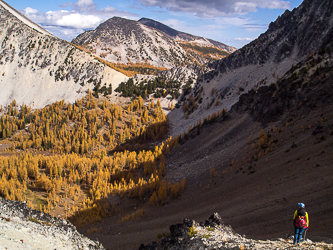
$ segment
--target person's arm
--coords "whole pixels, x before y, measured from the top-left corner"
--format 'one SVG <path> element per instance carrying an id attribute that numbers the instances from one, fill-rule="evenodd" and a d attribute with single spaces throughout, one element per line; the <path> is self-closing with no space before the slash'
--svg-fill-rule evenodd
<path id="1" fill-rule="evenodd" d="M 293 219 L 295 221 L 297 214 L 297 209 L 294 214 Z"/>
<path id="2" fill-rule="evenodd" d="M 306 217 L 307 227 L 309 227 L 309 222 L 308 213 L 306 211 Z"/>

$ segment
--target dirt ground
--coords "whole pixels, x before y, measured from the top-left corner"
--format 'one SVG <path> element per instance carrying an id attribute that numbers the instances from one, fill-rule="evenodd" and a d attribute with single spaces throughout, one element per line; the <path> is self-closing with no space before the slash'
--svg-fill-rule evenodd
<path id="1" fill-rule="evenodd" d="M 215 212 L 219 212 L 225 224 L 230 224 L 237 233 L 244 234 L 250 238 L 265 240 L 280 237 L 285 238 L 293 233 L 292 216 L 299 202 L 305 203 L 309 215 L 310 225 L 307 235 L 310 240 L 332 242 L 333 226 L 333 117 L 332 106 L 315 109 L 308 114 L 296 116 L 286 127 L 287 117 L 265 127 L 256 121 L 248 114 L 231 113 L 227 118 L 206 126 L 200 132 L 200 136 L 195 130 L 185 143 L 172 150 L 166 158 L 166 169 L 168 178 L 172 181 L 186 178 L 186 188 L 180 199 L 170 200 L 167 204 L 155 208 L 143 201 L 124 199 L 117 199 L 112 202 L 120 213 L 92 226 L 101 229 L 100 233 L 86 235 L 91 238 L 98 238 L 107 249 L 138 249 L 141 243 L 147 244 L 158 239 L 158 234 L 168 233 L 170 225 L 179 223 L 185 218 L 193 219 L 202 222 Z M 271 133 L 275 140 L 274 149 L 242 169 L 239 164 L 245 159 L 250 159 L 255 154 L 251 144 L 258 144 L 258 135 L 263 127 L 265 133 L 274 128 L 279 128 L 279 134 Z M 141 208 L 145 210 L 144 216 L 125 223 L 117 223 L 123 216 Z M 212 177 L 210 171 L 213 167 L 218 174 Z M 86 229 L 80 231 L 85 233 Z"/>
<path id="2" fill-rule="evenodd" d="M 0 141 L 0 156 L 10 156 L 14 154 L 11 152 L 7 152 L 4 150 L 12 145 L 8 143 L 3 141 Z"/>

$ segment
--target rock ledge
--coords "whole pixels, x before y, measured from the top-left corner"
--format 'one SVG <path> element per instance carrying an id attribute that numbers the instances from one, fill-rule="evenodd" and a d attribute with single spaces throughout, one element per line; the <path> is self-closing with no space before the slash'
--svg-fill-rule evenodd
<path id="1" fill-rule="evenodd" d="M 48 214 L 31 209 L 23 202 L 7 200 L 0 198 L 0 245 L 5 249 L 69 249 L 104 249 L 104 247 L 97 241 L 92 240 L 80 234 L 72 224 L 61 218 L 52 217 Z"/>
<path id="2" fill-rule="evenodd" d="M 249 239 L 234 232 L 231 226 L 224 225 L 219 213 L 214 213 L 203 223 L 198 223 L 193 220 L 184 219 L 183 223 L 170 226 L 170 235 L 163 238 L 158 242 L 154 242 L 147 245 L 141 245 L 139 249 L 142 250 L 199 250 L 224 249 L 237 249 L 241 250 L 250 249 L 310 249 L 333 249 L 333 244 L 313 242 L 311 240 L 307 239 L 298 245 L 292 244 L 292 236 L 288 239 L 282 239 L 282 238 L 271 240 L 265 240 L 267 241 Z"/>

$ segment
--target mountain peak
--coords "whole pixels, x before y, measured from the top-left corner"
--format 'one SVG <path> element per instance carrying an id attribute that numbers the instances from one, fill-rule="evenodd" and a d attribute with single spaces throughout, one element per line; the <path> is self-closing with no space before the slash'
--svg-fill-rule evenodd
<path id="1" fill-rule="evenodd" d="M 141 18 L 138 22 L 150 27 L 155 28 L 173 37 L 175 37 L 180 34 L 183 32 L 181 32 L 176 30 L 160 22 L 156 21 L 152 19 L 146 18 Z"/>
<path id="2" fill-rule="evenodd" d="M 104 22 L 136 22 L 136 21 L 121 17 L 115 16 L 111 18 L 110 18 L 106 21 Z"/>
<path id="3" fill-rule="evenodd" d="M 124 18 L 117 17 L 113 17 L 101 24 L 94 30 L 86 32 L 73 39 L 72 43 L 85 47 L 94 55 L 100 57 L 109 62 L 114 63 L 128 64 L 147 63 L 158 67 L 169 68 L 189 64 L 202 64 L 212 60 L 220 59 L 228 55 L 236 49 L 221 43 L 197 36 L 190 35 L 173 29 L 159 22 L 146 18 L 142 18 L 138 21 L 129 20 Z"/>

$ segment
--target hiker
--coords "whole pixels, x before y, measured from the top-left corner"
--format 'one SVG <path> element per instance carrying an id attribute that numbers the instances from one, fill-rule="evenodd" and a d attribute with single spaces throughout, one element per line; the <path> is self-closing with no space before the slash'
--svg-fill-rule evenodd
<path id="1" fill-rule="evenodd" d="M 296 244 L 300 243 L 302 236 L 303 232 L 308 229 L 309 223 L 308 214 L 305 210 L 305 204 L 303 203 L 298 203 L 299 208 L 295 211 L 293 219 L 294 223 L 295 232 L 294 239 L 294 244 Z"/>

